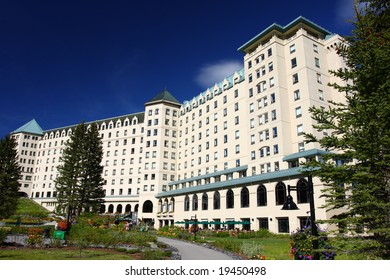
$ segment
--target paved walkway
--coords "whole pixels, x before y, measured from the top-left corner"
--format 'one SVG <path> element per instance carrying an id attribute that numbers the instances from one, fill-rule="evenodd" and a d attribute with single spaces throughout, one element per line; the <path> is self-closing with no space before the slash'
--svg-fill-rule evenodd
<path id="1" fill-rule="evenodd" d="M 234 258 L 228 255 L 218 251 L 188 242 L 172 239 L 162 237 L 158 237 L 158 241 L 166 244 L 177 249 L 180 255 L 182 260 L 233 260 Z"/>

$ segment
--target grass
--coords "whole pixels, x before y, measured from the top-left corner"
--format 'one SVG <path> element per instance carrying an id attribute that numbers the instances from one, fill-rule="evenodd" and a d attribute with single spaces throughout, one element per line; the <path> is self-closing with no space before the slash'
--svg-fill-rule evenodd
<path id="1" fill-rule="evenodd" d="M 219 237 L 217 238 L 205 238 L 204 241 L 206 242 L 210 242 L 211 245 L 215 244 L 217 248 L 219 244 L 228 244 L 229 248 L 221 248 L 224 249 L 228 249 L 233 248 L 233 252 L 235 251 L 234 248 L 240 248 L 242 243 L 251 243 L 255 242 L 261 244 L 263 247 L 263 254 L 267 260 L 291 260 L 290 253 L 289 237 L 283 238 L 278 237 L 276 238 L 272 237 L 264 238 L 239 239 L 232 237 L 227 237 L 223 238 Z"/>
<path id="2" fill-rule="evenodd" d="M 127 252 L 120 252 L 115 250 L 101 249 L 84 249 L 80 254 L 80 250 L 77 248 L 44 248 L 46 249 L 38 248 L 18 248 L 8 249 L 4 246 L 0 251 L 0 260 L 129 260 L 138 259 L 137 255 L 128 254 Z"/>
<path id="3" fill-rule="evenodd" d="M 42 217 L 40 218 L 47 217 L 48 213 L 50 212 L 34 201 L 30 199 L 22 198 L 20 198 L 18 202 L 17 210 L 15 215 L 13 216 L 29 216 Z"/>

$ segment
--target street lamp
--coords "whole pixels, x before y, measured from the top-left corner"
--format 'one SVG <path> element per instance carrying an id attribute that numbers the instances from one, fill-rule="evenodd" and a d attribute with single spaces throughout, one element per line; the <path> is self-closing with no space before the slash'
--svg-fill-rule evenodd
<path id="1" fill-rule="evenodd" d="M 288 194 L 281 210 L 297 210 L 299 209 L 295 202 L 294 202 L 292 197 L 290 193 L 291 190 L 297 191 L 297 192 L 301 190 L 307 190 L 309 195 L 310 213 L 310 221 L 311 231 L 313 238 L 314 236 L 313 241 L 314 259 L 317 260 L 319 259 L 318 246 L 318 232 L 317 227 L 315 223 L 315 217 L 314 194 L 314 190 L 313 186 L 312 175 L 308 174 L 308 184 L 305 186 L 300 185 L 296 186 L 297 187 L 288 185 Z"/>
<path id="2" fill-rule="evenodd" d="M 193 230 L 194 234 L 194 240 L 196 240 L 197 226 L 197 222 L 198 222 L 196 213 L 195 216 L 191 216 L 191 221 L 195 222 L 194 223 L 194 228 Z"/>

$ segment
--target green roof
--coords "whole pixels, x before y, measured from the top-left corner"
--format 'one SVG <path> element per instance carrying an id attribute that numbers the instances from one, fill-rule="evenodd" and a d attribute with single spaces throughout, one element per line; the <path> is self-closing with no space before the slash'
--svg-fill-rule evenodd
<path id="1" fill-rule="evenodd" d="M 12 134 L 21 133 L 29 133 L 39 135 L 43 135 L 43 131 L 42 129 L 36 121 L 37 120 L 33 119 L 32 120 L 12 132 Z"/>
<path id="2" fill-rule="evenodd" d="M 243 177 L 229 180 L 225 181 L 221 181 L 203 185 L 195 186 L 162 192 L 158 193 L 155 198 L 160 198 L 167 197 L 183 195 L 192 193 L 196 193 L 215 190 L 224 189 L 232 187 L 246 186 L 258 184 L 263 184 L 267 183 L 300 178 L 304 176 L 305 169 L 301 167 L 295 167 L 297 168 L 292 168 L 278 171 L 260 174 L 247 177 Z"/>
<path id="3" fill-rule="evenodd" d="M 149 101 L 144 104 L 147 105 L 145 104 L 155 103 L 165 102 L 174 103 L 178 105 L 182 105 L 181 104 L 168 90 L 164 89 L 163 91 L 158 94 L 153 98 Z"/>
<path id="4" fill-rule="evenodd" d="M 237 49 L 240 51 L 246 53 L 253 48 L 254 45 L 257 46 L 259 41 L 272 36 L 272 31 L 276 31 L 281 33 L 285 33 L 293 29 L 298 28 L 302 24 L 308 27 L 313 31 L 320 34 L 325 38 L 331 35 L 335 34 L 323 28 L 311 21 L 301 16 L 284 26 L 278 25 L 280 24 L 275 23 L 271 25 L 260 33 Z"/>
<path id="5" fill-rule="evenodd" d="M 313 157 L 318 155 L 329 154 L 329 152 L 323 150 L 317 149 L 309 149 L 311 150 L 306 150 L 304 151 L 291 154 L 284 157 L 283 156 L 283 161 L 293 161 L 298 159 L 301 158 Z"/>

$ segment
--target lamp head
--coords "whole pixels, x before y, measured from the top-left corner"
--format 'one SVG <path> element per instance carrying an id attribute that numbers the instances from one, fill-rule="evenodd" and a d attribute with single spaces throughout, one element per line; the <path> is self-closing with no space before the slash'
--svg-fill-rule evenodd
<path id="1" fill-rule="evenodd" d="M 292 196 L 289 193 L 286 198 L 286 200 L 281 210 L 297 210 L 299 209 L 296 204 L 293 200 Z"/>

